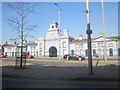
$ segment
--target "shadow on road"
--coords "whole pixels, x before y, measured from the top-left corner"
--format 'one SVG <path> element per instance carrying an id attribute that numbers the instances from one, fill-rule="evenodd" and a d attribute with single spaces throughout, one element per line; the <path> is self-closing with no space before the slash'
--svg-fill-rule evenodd
<path id="1" fill-rule="evenodd" d="M 2 69 L 3 86 L 4 88 L 7 87 L 8 83 L 6 83 L 6 81 L 7 79 L 25 81 L 34 81 L 32 80 L 38 81 L 42 80 L 55 81 L 62 81 L 60 80 L 65 81 L 94 81 L 99 80 L 97 81 L 103 80 L 101 81 L 106 80 L 113 81 L 117 81 L 118 79 L 118 68 L 119 66 L 112 64 L 107 65 L 103 66 L 94 66 L 93 69 L 93 75 L 89 75 L 88 72 L 88 67 L 86 66 L 58 66 L 50 64 L 37 64 L 37 63 L 33 65 L 27 65 L 27 67 L 25 68 L 16 68 L 13 66 L 3 66 Z"/>

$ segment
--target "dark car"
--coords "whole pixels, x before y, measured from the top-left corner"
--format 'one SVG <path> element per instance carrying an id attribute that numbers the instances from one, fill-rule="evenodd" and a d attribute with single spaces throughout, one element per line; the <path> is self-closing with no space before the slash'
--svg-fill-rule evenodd
<path id="1" fill-rule="evenodd" d="M 85 57 L 81 55 L 82 56 L 75 54 L 67 54 L 63 56 L 63 59 L 70 60 L 81 60 L 79 61 L 84 60 L 85 60 Z"/>

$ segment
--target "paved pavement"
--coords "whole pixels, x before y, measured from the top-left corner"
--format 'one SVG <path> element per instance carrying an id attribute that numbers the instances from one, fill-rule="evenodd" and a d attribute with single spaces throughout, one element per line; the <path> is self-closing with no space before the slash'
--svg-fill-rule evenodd
<path id="1" fill-rule="evenodd" d="M 3 78 L 10 78 L 21 79 L 42 80 L 83 80 L 81 79 L 87 80 L 91 79 L 96 80 L 117 80 L 118 78 L 118 61 L 102 61 L 104 60 L 98 61 L 93 61 L 93 75 L 89 75 L 88 72 L 88 64 L 87 60 L 85 61 L 73 61 L 57 60 L 35 59 L 28 59 L 27 62 L 27 67 L 22 69 L 17 69 L 13 66 L 15 66 L 15 60 L 13 59 L 3 59 L 2 62 L 2 70 Z"/>
<path id="2" fill-rule="evenodd" d="M 56 58 L 41 58 L 31 59 L 27 59 L 27 67 L 25 68 L 15 68 L 15 59 L 13 58 L 5 58 L 7 59 L 2 59 L 2 63 L 0 66 L 1 69 L 2 67 L 2 88 L 118 88 L 118 68 L 119 70 L 118 61 L 116 60 L 111 61 L 97 60 L 93 60 L 93 75 L 89 75 L 88 72 L 88 62 L 87 60 L 81 61 L 72 61 L 74 60 L 69 61 L 63 60 L 59 60 Z"/>

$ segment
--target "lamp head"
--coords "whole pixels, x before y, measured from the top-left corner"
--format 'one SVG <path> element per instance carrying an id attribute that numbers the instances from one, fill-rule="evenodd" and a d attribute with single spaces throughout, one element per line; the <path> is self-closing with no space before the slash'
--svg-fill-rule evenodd
<path id="1" fill-rule="evenodd" d="M 55 5 L 58 5 L 56 4 L 58 3 L 54 2 Z"/>

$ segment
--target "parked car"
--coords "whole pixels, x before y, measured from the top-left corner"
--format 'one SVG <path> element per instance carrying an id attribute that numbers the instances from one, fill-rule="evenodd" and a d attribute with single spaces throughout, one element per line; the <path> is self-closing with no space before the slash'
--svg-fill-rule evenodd
<path id="1" fill-rule="evenodd" d="M 23 58 L 34 58 L 33 55 L 22 55 Z"/>
<path id="2" fill-rule="evenodd" d="M 6 55 L 0 55 L 0 58 L 6 58 L 8 56 Z"/>
<path id="3" fill-rule="evenodd" d="M 23 52 L 23 53 L 22 57 L 25 58 L 34 58 L 34 56 L 29 54 L 30 53 Z"/>
<path id="4" fill-rule="evenodd" d="M 82 56 L 75 54 L 67 54 L 63 56 L 63 59 L 70 60 L 81 60 L 79 61 L 84 60 L 85 60 L 85 57 L 81 55 Z"/>

